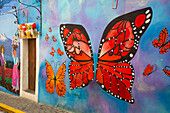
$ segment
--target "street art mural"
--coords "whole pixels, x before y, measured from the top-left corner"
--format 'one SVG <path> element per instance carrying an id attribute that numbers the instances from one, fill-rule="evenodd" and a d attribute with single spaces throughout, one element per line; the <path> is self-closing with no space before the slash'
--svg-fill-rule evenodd
<path id="1" fill-rule="evenodd" d="M 20 79 L 20 44 L 19 40 L 17 36 L 15 36 L 17 31 L 16 17 L 13 15 L 9 13 L 10 14 L 3 14 L 6 12 L 13 11 L 12 7 L 9 6 L 17 6 L 17 4 L 16 0 L 14 0 L 8 1 L 10 0 L 2 2 L 1 1 L 1 5 L 0 22 L 1 27 L 0 28 L 0 53 L 1 57 L 0 68 L 0 91 L 2 91 L 10 93 L 15 95 L 19 95 L 20 87 L 19 83 Z"/>
<path id="2" fill-rule="evenodd" d="M 65 0 L 60 1 L 58 0 L 44 0 L 42 3 L 43 26 L 42 31 L 43 31 L 42 36 L 40 39 L 40 52 L 39 89 L 39 102 L 74 112 L 100 113 L 127 112 L 137 112 L 141 113 L 146 112 L 170 112 L 169 105 L 169 91 L 170 79 L 168 75 L 170 69 L 169 67 L 169 51 L 162 54 L 159 53 L 160 49 L 168 50 L 167 44 L 169 37 L 166 33 L 170 28 L 170 14 L 168 5 L 170 2 L 166 0 L 162 1 L 158 0 L 150 1 L 146 0 L 138 1 L 129 0 L 123 1 L 114 0 L 117 9 L 113 9 L 113 0 L 104 1 L 105 0 L 93 0 L 87 1 L 77 0 L 73 1 Z M 60 82 L 56 82 L 60 68 L 65 61 L 65 74 L 60 74 L 62 77 Z M 59 83 L 63 83 L 61 87 L 65 85 L 62 90 L 57 89 Z M 160 46 L 155 48 L 152 42 L 157 39 L 156 44 Z M 161 32 L 165 27 L 165 31 Z M 162 34 L 161 38 L 158 37 Z M 60 95 L 58 91 L 61 91 Z"/>
<path id="3" fill-rule="evenodd" d="M 140 39 L 144 32 L 150 24 L 152 16 L 152 12 L 151 8 L 146 8 L 140 10 L 123 15 L 115 19 L 108 24 L 103 34 L 99 47 L 96 72 L 96 80 L 102 89 L 109 94 L 119 99 L 126 101 L 130 103 L 134 103 L 134 99 L 131 95 L 131 91 L 134 79 L 134 69 L 132 65 L 129 61 L 134 57 L 137 51 Z M 60 26 L 60 32 L 61 38 L 63 42 L 67 56 L 72 60 L 69 66 L 70 89 L 81 88 L 86 86 L 92 82 L 94 78 L 93 55 L 91 46 L 91 42 L 87 33 L 83 27 L 79 25 L 66 24 Z"/>
<path id="4" fill-rule="evenodd" d="M 7 37 L 5 34 L 0 34 L 1 46 L 1 58 L 0 56 L 1 60 L 0 79 L 0 85 L 5 88 L 6 88 L 7 92 L 9 91 L 15 94 L 19 94 L 19 89 L 20 85 L 19 87 L 20 75 L 20 68 L 19 64 L 20 66 L 19 58 L 17 57 L 19 54 L 18 50 L 19 51 L 20 50 L 19 47 L 20 46 L 19 43 L 18 38 L 14 36 L 12 39 L 12 40 L 8 38 Z"/>

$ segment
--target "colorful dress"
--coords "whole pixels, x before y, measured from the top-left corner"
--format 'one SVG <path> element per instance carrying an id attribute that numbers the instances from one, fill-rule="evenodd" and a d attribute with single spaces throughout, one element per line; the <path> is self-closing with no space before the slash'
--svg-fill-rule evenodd
<path id="1" fill-rule="evenodd" d="M 13 55 L 14 62 L 13 69 L 12 82 L 12 87 L 18 90 L 19 90 L 19 79 L 18 68 L 17 63 L 18 65 L 18 58 L 16 55 L 15 59 Z"/>

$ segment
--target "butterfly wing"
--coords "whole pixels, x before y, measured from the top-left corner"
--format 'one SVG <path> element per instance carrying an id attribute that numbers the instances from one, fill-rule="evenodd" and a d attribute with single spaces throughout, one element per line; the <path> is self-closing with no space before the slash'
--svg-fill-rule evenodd
<path id="1" fill-rule="evenodd" d="M 47 37 L 45 37 L 45 40 L 48 41 Z"/>
<path id="2" fill-rule="evenodd" d="M 166 47 L 161 47 L 160 51 L 159 52 L 160 54 L 164 54 L 164 53 L 168 52 L 168 49 L 164 48 Z"/>
<path id="3" fill-rule="evenodd" d="M 65 61 L 59 68 L 57 72 L 56 79 L 56 91 L 59 96 L 64 96 L 66 91 L 66 87 L 64 81 L 66 68 Z"/>
<path id="4" fill-rule="evenodd" d="M 81 88 L 86 86 L 92 81 L 94 77 L 94 74 L 93 69 L 94 71 L 93 64 L 93 56 L 92 52 L 91 43 L 88 35 L 86 31 L 83 26 L 79 25 L 71 24 L 61 24 L 60 27 L 60 35 L 63 42 L 66 54 L 71 60 L 69 67 L 70 85 L 70 89 Z"/>
<path id="5" fill-rule="evenodd" d="M 169 41 L 166 45 L 165 43 L 165 46 L 161 47 L 161 48 L 159 53 L 162 54 L 163 54 L 169 51 L 167 50 L 170 49 L 170 43 Z"/>
<path id="6" fill-rule="evenodd" d="M 170 71 L 166 69 L 163 69 L 163 70 L 167 76 L 168 75 L 170 78 Z"/>
<path id="7" fill-rule="evenodd" d="M 155 40 L 154 39 L 152 43 L 154 47 L 161 47 L 162 45 L 160 41 L 156 39 Z"/>
<path id="8" fill-rule="evenodd" d="M 51 54 L 54 58 L 54 52 L 50 52 L 50 56 Z"/>
<path id="9" fill-rule="evenodd" d="M 130 103 L 134 103 L 134 100 L 131 94 L 131 91 L 134 79 L 134 69 L 132 65 L 131 65 L 129 61 L 134 57 L 138 48 L 139 41 L 141 37 L 146 30 L 150 23 L 152 18 L 152 9 L 150 8 L 146 8 L 144 9 L 138 10 L 124 15 L 117 18 L 110 22 L 108 26 L 106 28 L 103 34 L 100 44 L 98 54 L 98 60 L 97 69 L 96 80 L 103 89 L 109 94 L 119 99 L 125 100 L 126 101 Z"/>
<path id="10" fill-rule="evenodd" d="M 55 50 L 52 46 L 52 52 L 55 53 Z"/>
<path id="11" fill-rule="evenodd" d="M 161 32 L 159 36 L 159 40 L 162 45 L 166 43 L 167 39 L 167 35 L 168 33 L 166 28 L 164 28 Z"/>
<path id="12" fill-rule="evenodd" d="M 47 33 L 46 36 L 48 40 L 49 38 L 48 34 Z"/>
<path id="13" fill-rule="evenodd" d="M 55 80 L 54 81 L 55 78 L 54 73 L 52 68 L 49 62 L 46 61 L 46 74 L 48 78 L 47 77 L 46 86 L 46 90 L 50 93 L 54 93 L 54 86 L 55 82 L 54 84 Z"/>

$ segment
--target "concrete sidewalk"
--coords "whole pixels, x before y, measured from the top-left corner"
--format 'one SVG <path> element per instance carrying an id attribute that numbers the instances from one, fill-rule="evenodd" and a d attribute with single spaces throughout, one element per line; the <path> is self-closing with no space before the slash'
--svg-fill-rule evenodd
<path id="1" fill-rule="evenodd" d="M 1 103 L 14 108 L 27 113 L 70 113 L 72 112 L 65 111 L 61 109 L 58 109 L 54 107 L 46 105 L 38 104 L 40 103 L 35 103 L 35 102 L 28 99 L 22 97 L 16 96 L 0 91 L 0 103 Z"/>

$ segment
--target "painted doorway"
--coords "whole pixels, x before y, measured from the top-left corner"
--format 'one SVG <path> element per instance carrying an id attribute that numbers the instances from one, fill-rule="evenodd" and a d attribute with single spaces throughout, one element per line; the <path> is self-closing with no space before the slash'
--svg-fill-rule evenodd
<path id="1" fill-rule="evenodd" d="M 28 42 L 28 89 L 31 90 L 35 92 L 35 88 L 36 74 L 36 39 L 29 39 Z"/>
<path id="2" fill-rule="evenodd" d="M 39 68 L 39 38 L 35 38 L 37 39 L 20 39 L 21 45 L 20 50 L 21 50 L 20 54 L 21 52 L 21 80 L 20 85 L 21 83 L 20 92 L 20 96 L 23 97 L 27 98 L 34 101 L 38 102 L 38 84 Z"/>

